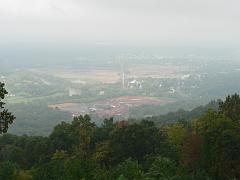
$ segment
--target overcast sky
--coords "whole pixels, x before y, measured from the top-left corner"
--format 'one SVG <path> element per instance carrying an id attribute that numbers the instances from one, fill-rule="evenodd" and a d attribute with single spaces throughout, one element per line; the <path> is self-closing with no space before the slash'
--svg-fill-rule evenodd
<path id="1" fill-rule="evenodd" d="M 1 42 L 44 42 L 65 41 L 88 42 L 107 44 L 151 44 L 180 43 L 189 42 L 238 43 L 240 39 L 240 0 L 0 0 L 0 38 Z"/>

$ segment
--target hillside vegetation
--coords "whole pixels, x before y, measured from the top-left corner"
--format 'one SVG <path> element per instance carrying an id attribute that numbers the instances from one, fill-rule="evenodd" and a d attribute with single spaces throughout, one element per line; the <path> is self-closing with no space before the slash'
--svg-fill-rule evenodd
<path id="1" fill-rule="evenodd" d="M 227 97 L 225 101 L 219 101 L 219 108 L 209 109 L 206 113 L 200 107 L 199 111 L 193 110 L 190 114 L 178 113 L 180 117 L 180 121 L 174 122 L 160 126 L 156 126 L 154 122 L 159 123 L 160 118 L 148 120 L 143 120 L 140 122 L 130 122 L 126 121 L 114 122 L 113 119 L 105 119 L 101 126 L 97 126 L 93 123 L 88 115 L 75 117 L 71 123 L 63 122 L 56 126 L 52 132 L 48 137 L 20 136 L 6 134 L 0 137 L 0 179 L 12 179 L 59 180 L 100 179 L 104 180 L 115 179 L 121 180 L 144 179 L 180 179 L 192 180 L 213 179 L 240 179 L 240 136 L 239 132 L 240 128 L 240 99 L 239 95 L 235 94 Z M 172 117 L 172 113 L 165 116 Z"/>

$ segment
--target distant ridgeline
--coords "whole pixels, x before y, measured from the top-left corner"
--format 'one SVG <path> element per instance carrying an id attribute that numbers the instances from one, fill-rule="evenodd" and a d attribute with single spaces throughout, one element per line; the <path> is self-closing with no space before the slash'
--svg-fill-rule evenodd
<path id="1" fill-rule="evenodd" d="M 20 135 L 24 134 L 31 135 L 40 135 L 45 136 L 49 135 L 55 126 L 63 121 L 67 122 L 71 122 L 71 114 L 68 112 L 61 111 L 58 109 L 52 109 L 47 107 L 49 106 L 45 103 L 41 103 L 37 103 L 23 104 L 13 104 L 7 106 L 10 111 L 13 112 L 16 117 L 15 123 L 10 127 L 9 132 L 15 134 Z M 217 110 L 218 106 L 218 101 L 213 101 L 208 104 L 204 106 L 200 106 L 190 111 L 185 110 L 181 109 L 177 111 L 161 115 L 160 116 L 144 117 L 138 119 L 134 118 L 128 119 L 129 123 L 140 122 L 141 119 L 145 119 L 154 122 L 158 126 L 175 123 L 180 120 L 185 120 L 187 121 L 198 118 L 203 114 L 210 108 L 216 110 Z M 104 120 L 99 117 L 91 117 L 94 122 L 98 125 Z"/>
<path id="2" fill-rule="evenodd" d="M 179 109 L 178 111 L 174 112 L 170 112 L 166 114 L 157 116 L 143 118 L 150 121 L 152 121 L 158 126 L 160 126 L 168 124 L 175 123 L 179 121 L 183 120 L 187 121 L 195 119 L 200 117 L 210 109 L 214 110 L 218 110 L 220 100 L 216 101 L 212 101 L 206 105 L 204 106 L 199 106 L 189 111 L 187 111 L 183 109 Z M 132 119 L 128 120 L 131 122 L 136 122 L 136 120 Z"/>

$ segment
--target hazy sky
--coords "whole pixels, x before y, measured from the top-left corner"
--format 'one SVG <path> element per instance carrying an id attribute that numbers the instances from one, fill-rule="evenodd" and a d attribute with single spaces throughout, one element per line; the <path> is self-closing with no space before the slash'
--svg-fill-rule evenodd
<path id="1" fill-rule="evenodd" d="M 196 42 L 213 42 L 238 43 L 240 40 L 240 0 L 0 0 L 0 38 L 1 42 L 44 42 L 65 41 L 90 42 L 106 44 L 116 44 L 120 43 L 125 44 L 162 44 L 170 42 L 173 43 Z"/>

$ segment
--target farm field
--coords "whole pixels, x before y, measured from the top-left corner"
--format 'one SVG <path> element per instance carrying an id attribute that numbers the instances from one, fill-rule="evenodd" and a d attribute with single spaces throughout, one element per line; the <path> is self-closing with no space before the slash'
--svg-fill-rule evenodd
<path id="1" fill-rule="evenodd" d="M 111 83 L 115 83 L 121 80 L 122 76 L 121 68 L 118 69 L 120 70 L 98 69 L 78 70 L 76 69 L 62 68 L 60 69 L 33 69 L 32 71 L 50 75 L 70 81 L 74 83 L 78 83 L 82 84 L 94 82 Z M 126 77 L 129 78 L 140 78 L 144 77 L 161 78 L 179 78 L 185 74 L 189 72 L 189 68 L 185 67 L 186 66 L 174 65 L 163 64 L 161 65 L 142 64 L 140 65 L 132 65 L 124 69 Z"/>
<path id="2" fill-rule="evenodd" d="M 47 74 L 60 78 L 70 81 L 74 83 L 84 84 L 87 82 L 96 82 L 98 81 L 104 83 L 115 83 L 120 80 L 120 76 L 119 72 L 112 70 L 100 70 L 96 69 L 90 70 L 85 70 L 67 69 L 39 69 L 35 70 L 32 70 L 45 74 Z"/>
<path id="3" fill-rule="evenodd" d="M 162 64 L 164 65 L 140 65 L 128 68 L 128 77 L 139 78 L 147 77 L 158 78 L 180 78 L 184 73 L 189 72 L 189 70 L 186 66 L 174 65 Z"/>

